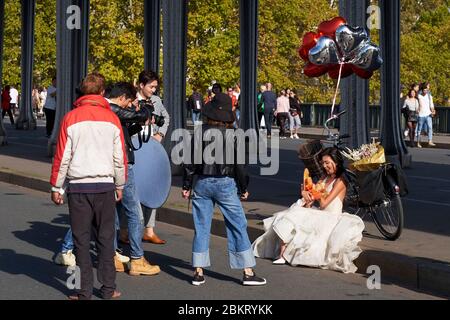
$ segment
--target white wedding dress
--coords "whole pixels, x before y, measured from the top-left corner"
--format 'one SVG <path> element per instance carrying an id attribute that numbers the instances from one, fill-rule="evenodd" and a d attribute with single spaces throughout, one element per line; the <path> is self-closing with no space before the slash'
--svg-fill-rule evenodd
<path id="1" fill-rule="evenodd" d="M 265 232 L 252 244 L 255 257 L 278 259 L 280 251 L 280 239 L 288 245 L 282 257 L 292 266 L 301 265 L 341 271 L 345 273 L 354 273 L 357 269 L 353 262 L 362 251 L 357 245 L 362 239 L 362 233 L 364 229 L 364 223 L 360 217 L 342 212 L 342 202 L 337 196 L 324 210 L 303 207 L 304 201 L 300 199 L 286 210 L 277 213 L 263 221 Z M 334 180 L 327 188 L 327 192 L 330 192 L 334 184 Z"/>

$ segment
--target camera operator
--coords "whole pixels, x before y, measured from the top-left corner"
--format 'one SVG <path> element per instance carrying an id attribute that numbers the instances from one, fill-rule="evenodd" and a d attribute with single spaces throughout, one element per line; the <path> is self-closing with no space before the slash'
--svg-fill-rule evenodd
<path id="1" fill-rule="evenodd" d="M 110 88 L 108 99 L 111 109 L 119 118 L 123 128 L 125 144 L 126 144 L 128 163 L 128 179 L 124 189 L 122 202 L 117 205 L 117 210 L 119 213 L 123 209 L 127 217 L 128 233 L 131 259 L 129 275 L 154 275 L 160 272 L 159 266 L 150 264 L 145 258 L 142 246 L 142 238 L 143 216 L 135 185 L 133 168 L 134 160 L 134 153 L 131 141 L 130 132 L 137 127 L 142 129 L 142 125 L 148 125 L 153 117 L 152 112 L 152 108 L 143 107 L 139 109 L 131 105 L 136 99 L 136 90 L 133 85 L 123 82 L 118 82 Z M 120 270 L 120 265 L 118 266 L 116 261 L 116 270 Z"/>
<path id="2" fill-rule="evenodd" d="M 160 143 L 165 136 L 170 123 L 170 117 L 162 102 L 160 97 L 156 95 L 160 80 L 157 74 L 150 70 L 145 70 L 140 73 L 139 78 L 138 98 L 142 105 L 142 101 L 149 102 L 154 105 L 155 124 L 149 127 L 144 128 L 145 134 L 150 135 Z M 156 209 L 150 208 L 143 206 L 144 218 L 144 224 L 145 228 L 142 240 L 145 241 L 156 244 L 164 244 L 167 242 L 161 239 L 155 234 L 154 229 L 156 222 Z"/>

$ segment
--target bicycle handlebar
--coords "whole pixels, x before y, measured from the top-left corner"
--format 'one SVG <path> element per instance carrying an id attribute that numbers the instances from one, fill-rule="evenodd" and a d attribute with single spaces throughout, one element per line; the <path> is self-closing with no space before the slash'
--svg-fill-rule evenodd
<path id="1" fill-rule="evenodd" d="M 328 123 L 333 120 L 337 119 L 342 115 L 346 113 L 346 110 L 344 110 L 336 114 L 331 116 L 330 118 L 325 121 L 324 126 L 325 127 L 327 131 L 327 135 L 330 136 L 330 128 L 328 127 Z"/>
<path id="2" fill-rule="evenodd" d="M 333 134 L 332 135 L 331 130 L 328 126 L 328 123 L 333 120 L 337 119 L 342 115 L 346 113 L 346 110 L 344 110 L 330 117 L 330 118 L 325 121 L 324 126 L 327 131 L 327 139 L 333 141 L 334 141 L 334 145 L 337 146 L 341 144 L 341 140 L 346 138 L 350 138 L 350 135 L 346 134 L 342 135 L 337 134 Z"/>

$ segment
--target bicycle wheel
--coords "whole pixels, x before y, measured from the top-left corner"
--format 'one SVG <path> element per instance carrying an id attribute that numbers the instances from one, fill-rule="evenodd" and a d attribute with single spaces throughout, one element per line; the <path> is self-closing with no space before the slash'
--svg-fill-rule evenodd
<path id="1" fill-rule="evenodd" d="M 386 239 L 391 240 L 395 240 L 399 238 L 402 232 L 404 220 L 403 213 L 403 209 L 401 199 L 397 193 L 392 195 L 386 195 L 385 199 L 379 204 L 372 206 L 371 211 L 372 217 L 376 226 L 381 233 Z"/>

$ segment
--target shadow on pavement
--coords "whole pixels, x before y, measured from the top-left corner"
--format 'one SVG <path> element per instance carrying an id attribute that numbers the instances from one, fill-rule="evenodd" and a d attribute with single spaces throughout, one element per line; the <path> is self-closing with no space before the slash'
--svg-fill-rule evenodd
<path id="1" fill-rule="evenodd" d="M 64 285 L 68 277 L 66 273 L 66 269 L 55 265 L 50 261 L 40 258 L 28 255 L 16 253 L 14 250 L 6 249 L 0 249 L 0 271 L 13 275 L 24 275 L 29 277 L 38 282 L 53 288 L 68 295 L 70 293 L 69 289 Z"/>
<path id="2" fill-rule="evenodd" d="M 53 223 L 60 223 L 63 225 L 59 226 L 51 224 L 45 222 L 37 221 L 28 222 L 30 225 L 29 229 L 21 231 L 17 231 L 11 232 L 19 239 L 35 246 L 41 248 L 48 250 L 55 253 L 55 256 L 59 252 L 61 248 L 61 244 L 68 229 L 69 225 L 68 219 L 68 215 L 61 214 L 51 222 Z"/>

